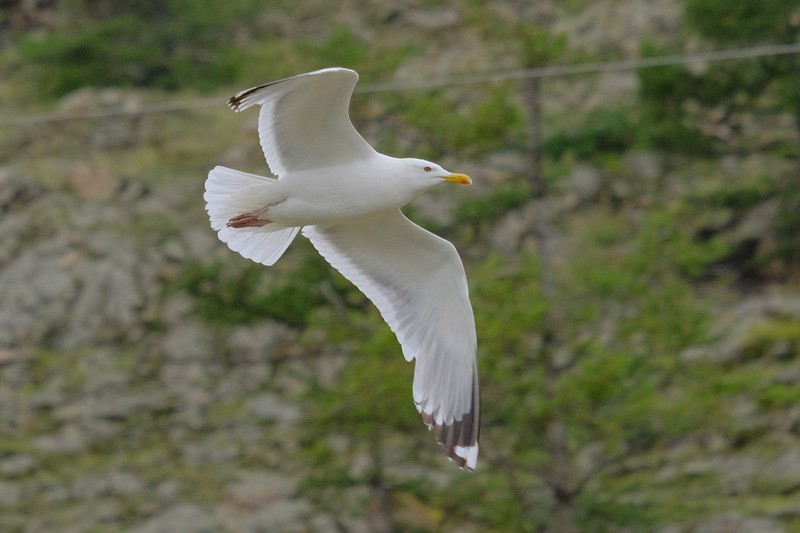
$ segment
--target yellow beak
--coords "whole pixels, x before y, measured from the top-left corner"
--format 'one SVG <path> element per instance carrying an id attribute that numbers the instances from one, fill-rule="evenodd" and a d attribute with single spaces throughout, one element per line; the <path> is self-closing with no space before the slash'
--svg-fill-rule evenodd
<path id="1" fill-rule="evenodd" d="M 443 178 L 448 181 L 465 185 L 471 185 L 472 181 L 470 177 L 464 174 L 456 173 L 448 175 Z"/>

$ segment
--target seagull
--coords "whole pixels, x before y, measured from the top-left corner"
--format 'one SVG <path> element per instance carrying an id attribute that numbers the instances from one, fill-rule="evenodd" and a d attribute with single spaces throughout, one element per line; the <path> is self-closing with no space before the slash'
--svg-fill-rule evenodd
<path id="1" fill-rule="evenodd" d="M 223 243 L 243 257 L 270 266 L 279 259 L 300 230 L 327 262 L 371 300 L 396 336 L 407 361 L 416 360 L 413 382 L 413 399 L 416 407 L 448 458 L 464 469 L 475 470 L 479 445 L 479 398 L 476 331 L 464 267 L 453 244 L 412 223 L 400 209 L 420 194 L 443 183 L 472 184 L 469 175 L 448 172 L 436 163 L 414 158 L 394 158 L 375 151 L 354 128 L 349 117 L 348 107 L 359 74 L 346 68 L 326 68 L 247 89 L 230 98 L 228 105 L 236 112 L 259 105 L 258 136 L 271 174 L 263 176 L 217 166 L 209 172 L 204 195 L 211 226 Z"/>

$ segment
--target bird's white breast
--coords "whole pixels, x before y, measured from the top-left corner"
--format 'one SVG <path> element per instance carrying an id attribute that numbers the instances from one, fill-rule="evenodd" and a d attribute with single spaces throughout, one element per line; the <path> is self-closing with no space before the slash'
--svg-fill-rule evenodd
<path id="1" fill-rule="evenodd" d="M 319 168 L 294 172 L 280 178 L 276 184 L 286 196 L 286 200 L 268 208 L 264 216 L 274 222 L 289 226 L 300 226 L 341 223 L 369 217 L 393 209 L 398 209 L 413 199 L 415 193 L 397 172 L 392 159 L 381 155 L 380 157 L 346 165 Z"/>

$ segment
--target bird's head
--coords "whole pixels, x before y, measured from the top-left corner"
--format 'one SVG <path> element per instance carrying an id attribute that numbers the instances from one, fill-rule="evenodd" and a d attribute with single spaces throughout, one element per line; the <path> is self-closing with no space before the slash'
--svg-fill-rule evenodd
<path id="1" fill-rule="evenodd" d="M 403 160 L 407 167 L 405 175 L 425 189 L 446 182 L 451 182 L 466 185 L 472 184 L 471 178 L 464 174 L 449 172 L 437 164 L 426 160 L 412 158 L 408 158 Z"/>

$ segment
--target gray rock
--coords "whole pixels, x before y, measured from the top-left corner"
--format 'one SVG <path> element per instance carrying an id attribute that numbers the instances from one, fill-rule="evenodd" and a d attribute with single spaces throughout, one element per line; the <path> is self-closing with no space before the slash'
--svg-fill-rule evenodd
<path id="1" fill-rule="evenodd" d="M 460 10 L 455 6 L 444 6 L 435 8 L 410 10 L 407 14 L 408 19 L 411 24 L 423 30 L 440 30 L 455 26 L 458 22 L 460 18 Z"/>
<path id="2" fill-rule="evenodd" d="M 254 471 L 241 474 L 237 479 L 225 489 L 225 498 L 228 504 L 240 508 L 256 509 L 270 504 L 281 499 L 290 498 L 296 494 L 299 484 L 299 479 L 272 472 L 262 471 Z"/>
<path id="3" fill-rule="evenodd" d="M 25 207 L 42 194 L 44 189 L 41 185 L 32 180 L 27 179 L 18 169 L 10 166 L 0 166 L 0 209 L 5 213 Z"/>
<path id="4" fill-rule="evenodd" d="M 4 296 L 0 303 L 0 345 L 36 344 L 46 337 L 54 337 L 57 347 L 69 349 L 84 345 L 97 338 L 116 338 L 135 335 L 143 322 L 142 313 L 153 293 L 155 274 L 147 258 L 141 258 L 130 241 L 117 235 L 88 233 L 86 242 L 78 244 L 59 234 L 49 240 L 30 245 L 0 269 L 0 285 L 4 287 Z"/>
<path id="5" fill-rule="evenodd" d="M 662 176 L 664 169 L 660 158 L 656 153 L 647 151 L 634 151 L 624 155 L 623 160 L 624 164 L 628 167 L 633 175 L 635 180 L 652 185 Z"/>
<path id="6" fill-rule="evenodd" d="M 602 180 L 600 172 L 596 167 L 585 164 L 577 164 L 573 166 L 572 171 L 560 183 L 560 189 L 569 196 L 575 197 L 569 204 L 576 205 L 592 201 L 599 195 L 602 187 Z"/>
<path id="7" fill-rule="evenodd" d="M 310 523 L 311 530 L 315 533 L 340 533 L 341 529 L 332 516 L 327 514 L 317 514 L 311 518 Z"/>
<path id="8" fill-rule="evenodd" d="M 366 518 L 351 516 L 340 517 L 339 522 L 341 525 L 341 530 L 346 531 L 349 533 L 372 533 L 373 530 L 369 522 Z"/>
<path id="9" fill-rule="evenodd" d="M 346 352 L 330 350 L 320 354 L 315 358 L 316 376 L 321 386 L 325 388 L 334 388 L 347 365 L 351 358 Z"/>
<path id="10" fill-rule="evenodd" d="M 589 54 L 610 54 L 628 56 L 637 54 L 643 39 L 675 33 L 679 31 L 683 16 L 682 4 L 669 0 L 660 0 L 618 3 L 612 0 L 602 0 L 587 4 L 586 8 L 571 16 L 557 17 L 551 29 L 554 34 L 564 33 L 571 43 L 579 43 L 580 49 Z"/>
<path id="11" fill-rule="evenodd" d="M 185 248 L 189 257 L 205 259 L 213 257 L 215 253 L 223 253 L 227 252 L 226 248 L 218 239 L 215 232 L 211 230 L 209 226 L 195 226 L 193 225 L 182 230 L 179 237 Z"/>
<path id="12" fill-rule="evenodd" d="M 54 484 L 50 482 L 44 482 L 39 486 L 35 492 L 38 500 L 39 501 L 45 504 L 57 504 L 69 501 L 74 498 L 74 493 L 71 489 L 71 487 L 64 486 L 63 484 Z"/>
<path id="13" fill-rule="evenodd" d="M 301 533 L 305 531 L 302 522 L 312 513 L 312 506 L 306 500 L 279 500 L 259 510 L 242 522 L 242 531 L 256 533 L 268 533 L 278 530 L 288 532 L 294 531 Z"/>
<path id="14" fill-rule="evenodd" d="M 58 106 L 60 110 L 76 113 L 89 109 L 93 110 L 102 109 L 112 111 L 125 111 L 131 115 L 121 115 L 112 120 L 98 121 L 90 131 L 88 140 L 90 148 L 104 150 L 127 147 L 133 145 L 138 139 L 137 129 L 142 120 L 136 113 L 143 107 L 143 100 L 141 95 L 135 91 L 118 88 L 106 88 L 82 87 L 68 94 L 61 99 Z"/>
<path id="15" fill-rule="evenodd" d="M 800 320 L 800 298 L 790 294 L 767 293 L 758 295 L 743 299 L 739 304 L 730 308 L 719 314 L 712 331 L 720 341 L 706 350 L 704 357 L 711 361 L 718 362 L 730 362 L 735 361 L 747 355 L 747 349 L 752 340 L 752 328 L 763 322 L 779 317 L 791 317 L 796 320 Z M 703 358 L 703 353 L 693 353 L 692 356 Z"/>
<path id="16" fill-rule="evenodd" d="M 71 188 L 81 199 L 90 200 L 110 201 L 121 188 L 121 180 L 105 169 L 92 166 L 85 164 L 78 164 L 68 175 L 68 183 Z"/>
<path id="17" fill-rule="evenodd" d="M 22 453 L 15 453 L 2 458 L 0 461 L 0 473 L 5 477 L 10 477 L 10 478 L 22 476 L 30 472 L 36 468 L 37 462 L 31 455 Z"/>
<path id="18" fill-rule="evenodd" d="M 521 250 L 532 251 L 537 251 L 538 243 L 537 226 L 541 226 L 541 221 L 536 219 L 541 215 L 551 223 L 546 227 L 548 252 L 553 258 L 563 259 L 571 253 L 571 249 L 567 240 L 563 235 L 552 223 L 556 216 L 565 208 L 569 208 L 569 203 L 556 198 L 530 202 L 518 209 L 513 210 L 505 214 L 495 223 L 489 236 L 489 241 L 491 248 L 504 254 L 513 255 Z M 546 213 L 540 213 L 541 209 Z"/>
<path id="19" fill-rule="evenodd" d="M 795 386 L 800 385 L 800 362 L 795 364 L 790 364 L 781 369 L 781 370 L 775 377 L 775 382 L 786 385 Z"/>
<path id="20" fill-rule="evenodd" d="M 241 445 L 224 432 L 217 432 L 201 440 L 193 440 L 185 443 L 180 448 L 183 460 L 189 467 L 206 468 L 216 468 L 220 465 L 229 464 L 238 460 L 241 455 Z M 181 421 L 183 427 L 193 427 L 191 421 Z M 173 437 L 174 441 L 178 439 Z"/>
<path id="21" fill-rule="evenodd" d="M 770 462 L 766 466 L 760 473 L 759 478 L 764 483 L 773 486 L 781 491 L 797 489 L 800 485 L 800 449 L 794 448 L 783 453 Z"/>
<path id="22" fill-rule="evenodd" d="M 194 301 L 187 293 L 180 292 L 167 295 L 160 311 L 160 317 L 167 325 L 174 325 L 184 321 L 188 317 L 190 317 L 194 309 Z"/>
<path id="23" fill-rule="evenodd" d="M 63 259 L 69 257 L 70 247 L 66 241 L 58 238 L 29 247 L 0 270 L 0 284 L 3 288 L 3 297 L 0 301 L 0 345 L 10 346 L 35 344 L 47 335 L 65 324 L 72 301 L 78 293 L 78 287 L 71 275 L 63 266 Z"/>
<path id="24" fill-rule="evenodd" d="M 254 391 L 263 390 L 267 385 L 273 373 L 273 368 L 268 362 L 237 362 L 236 366 L 229 369 L 222 375 L 220 376 L 214 391 L 216 397 L 223 400 L 233 400 Z"/>
<path id="25" fill-rule="evenodd" d="M 153 491 L 154 495 L 158 498 L 159 501 L 168 501 L 177 498 L 181 490 L 181 485 L 176 480 L 171 479 L 160 482 Z"/>
<path id="26" fill-rule="evenodd" d="M 250 400 L 247 402 L 247 410 L 251 415 L 260 420 L 277 422 L 285 424 L 294 424 L 299 422 L 303 419 L 303 414 L 301 409 L 298 405 L 284 401 L 276 395 L 271 393 L 264 393 Z"/>
<path id="27" fill-rule="evenodd" d="M 267 321 L 251 325 L 243 325 L 234 327 L 228 340 L 233 354 L 235 358 L 251 361 L 266 361 L 272 358 L 273 351 L 282 343 L 292 336 L 291 330 L 287 326 L 271 321 Z"/>
<path id="28" fill-rule="evenodd" d="M 756 239 L 760 240 L 773 238 L 773 233 L 772 222 L 778 217 L 780 210 L 780 200 L 774 199 L 759 204 L 747 212 L 734 230 L 734 236 L 739 242 L 748 239 Z"/>
<path id="29" fill-rule="evenodd" d="M 784 533 L 785 529 L 777 520 L 767 517 L 750 517 L 742 515 L 737 512 L 728 512 L 710 518 L 697 524 L 691 529 L 691 533 Z"/>
<path id="30" fill-rule="evenodd" d="M 99 473 L 95 473 L 84 476 L 74 480 L 72 484 L 71 491 L 72 497 L 81 500 L 94 500 L 108 491 L 108 482 L 107 477 Z"/>
<path id="31" fill-rule="evenodd" d="M 128 530 L 128 533 L 214 533 L 219 531 L 219 527 L 211 512 L 197 505 L 188 503 L 177 503 L 165 509 L 138 525 Z"/>
<path id="32" fill-rule="evenodd" d="M 168 393 L 174 399 L 176 408 L 183 412 L 183 421 L 196 428 L 203 427 L 205 417 L 203 410 L 214 402 L 210 389 L 214 375 L 220 371 L 221 361 L 214 360 L 214 345 L 209 331 L 198 322 L 190 319 L 176 324 L 169 331 L 162 345 L 165 361 L 160 369 L 159 378 Z"/>
<path id="33" fill-rule="evenodd" d="M 312 507 L 307 501 L 294 499 L 299 485 L 299 479 L 271 472 L 262 471 L 243 474 L 233 483 L 225 489 L 225 502 L 218 510 L 218 515 L 224 526 L 233 531 L 253 532 L 284 531 L 294 530 L 302 525 L 301 521 L 311 513 Z"/>
<path id="34" fill-rule="evenodd" d="M 163 342 L 163 350 L 165 358 L 170 361 L 186 363 L 193 362 L 202 363 L 211 358 L 213 353 L 211 349 L 212 343 L 212 338 L 208 329 L 198 321 L 190 320 L 180 322 L 168 331 L 167 335 Z M 186 381 L 195 381 L 199 376 L 187 375 Z"/>
<path id="35" fill-rule="evenodd" d="M 507 255 L 515 254 L 520 248 L 521 244 L 527 235 L 531 235 L 533 231 L 533 223 L 537 206 L 537 202 L 532 202 L 521 208 L 511 211 L 502 216 L 493 226 L 489 239 L 490 244 L 493 249 Z"/>
<path id="36" fill-rule="evenodd" d="M 85 451 L 87 444 L 87 440 L 81 430 L 75 424 L 70 424 L 65 426 L 59 431 L 34 438 L 32 442 L 34 446 L 37 450 L 50 453 L 67 454 L 76 454 Z"/>
<path id="37" fill-rule="evenodd" d="M 22 500 L 23 496 L 23 491 L 20 485 L 13 483 L 0 480 L 0 507 L 12 507 L 19 504 Z"/>
<path id="38" fill-rule="evenodd" d="M 85 397 L 56 409 L 54 413 L 57 420 L 68 421 L 80 421 L 85 424 L 91 423 L 96 419 L 107 419 L 120 420 L 136 414 L 160 409 L 169 403 L 164 392 L 160 390 L 148 390 L 136 391 L 126 390 L 122 392 L 107 390 L 100 394 Z"/>
<path id="39" fill-rule="evenodd" d="M 685 476 L 710 475 L 716 476 L 720 490 L 727 495 L 745 494 L 753 489 L 753 485 L 764 466 L 762 461 L 752 455 L 745 453 L 730 455 L 722 453 L 699 453 L 696 449 L 693 453 L 694 457 L 682 465 L 676 458 L 666 465 L 658 477 L 665 479 L 675 480 Z"/>
<path id="40" fill-rule="evenodd" d="M 129 471 L 123 470 L 114 470 L 107 477 L 109 492 L 114 495 L 125 496 L 129 496 L 141 493 L 145 490 L 146 485 L 140 477 Z"/>
<path id="41" fill-rule="evenodd" d="M 101 499 L 95 501 L 80 503 L 71 502 L 69 506 L 61 507 L 58 511 L 42 512 L 40 508 L 34 513 L 29 513 L 25 520 L 22 531 L 34 533 L 48 533 L 54 531 L 61 533 L 84 533 L 88 531 L 97 531 L 104 525 L 119 523 L 123 514 L 122 508 L 117 502 L 106 499 Z"/>
<path id="42" fill-rule="evenodd" d="M 308 530 L 304 523 L 312 512 L 312 506 L 305 500 L 294 500 L 280 499 L 250 512 L 240 509 L 226 508 L 220 511 L 221 521 L 228 530 L 246 533 L 270 533 L 274 531 L 303 533 Z"/>

